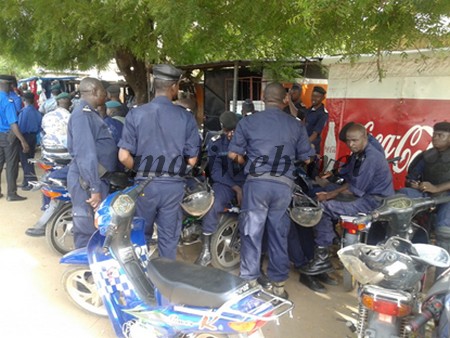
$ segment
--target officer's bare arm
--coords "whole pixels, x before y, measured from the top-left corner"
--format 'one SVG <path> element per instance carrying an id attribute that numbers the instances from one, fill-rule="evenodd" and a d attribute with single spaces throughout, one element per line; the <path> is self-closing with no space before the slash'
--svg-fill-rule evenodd
<path id="1" fill-rule="evenodd" d="M 446 192 L 446 191 L 450 191 L 450 182 L 446 182 L 441 184 L 435 185 L 429 182 L 420 182 L 419 185 L 418 189 L 423 191 L 424 192 L 433 193 L 431 194 Z"/>
<path id="2" fill-rule="evenodd" d="M 193 158 L 189 158 L 187 161 L 187 164 L 191 166 L 195 166 L 195 165 L 197 162 L 198 158 L 196 157 L 191 157 Z"/>
<path id="3" fill-rule="evenodd" d="M 319 134 L 317 134 L 319 133 L 314 131 L 309 138 L 309 141 L 312 142 L 317 138 Z"/>
<path id="4" fill-rule="evenodd" d="M 134 168 L 134 161 L 133 157 L 129 151 L 125 149 L 121 148 L 119 150 L 118 156 L 119 160 L 126 168 L 131 170 L 132 169 Z"/>
<path id="5" fill-rule="evenodd" d="M 317 198 L 319 201 L 323 201 L 332 199 L 336 198 L 339 193 L 347 193 L 350 191 L 348 190 L 349 186 L 347 182 L 337 189 L 329 192 L 320 192 L 316 193 Z"/>
<path id="6" fill-rule="evenodd" d="M 229 153 L 228 151 L 228 157 L 240 165 L 241 165 L 245 164 L 245 160 L 244 156 L 230 151 Z"/>

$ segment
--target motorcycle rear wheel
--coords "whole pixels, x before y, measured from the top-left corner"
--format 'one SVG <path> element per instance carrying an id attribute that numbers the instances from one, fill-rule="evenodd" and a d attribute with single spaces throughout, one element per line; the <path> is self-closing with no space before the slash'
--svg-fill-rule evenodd
<path id="1" fill-rule="evenodd" d="M 238 215 L 230 214 L 222 217 L 219 223 L 217 230 L 213 235 L 211 239 L 211 249 L 212 263 L 213 267 L 226 271 L 231 271 L 238 267 L 240 262 L 240 254 L 236 252 L 229 246 L 234 233 L 238 230 Z"/>
<path id="2" fill-rule="evenodd" d="M 72 266 L 64 272 L 62 279 L 62 283 L 65 291 L 72 303 L 73 303 L 78 307 L 85 311 L 100 316 L 105 317 L 107 316 L 107 312 L 93 279 L 92 273 L 88 266 Z"/>
<path id="3" fill-rule="evenodd" d="M 47 224 L 46 229 L 46 238 L 47 242 L 52 250 L 57 253 L 63 255 L 75 249 L 74 240 L 72 230 L 73 225 L 72 208 L 72 203 L 66 203 L 54 214 Z"/>

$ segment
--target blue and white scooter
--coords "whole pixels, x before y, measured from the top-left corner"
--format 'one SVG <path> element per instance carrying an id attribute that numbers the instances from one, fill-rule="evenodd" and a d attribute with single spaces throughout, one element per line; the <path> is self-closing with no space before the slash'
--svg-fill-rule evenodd
<path id="1" fill-rule="evenodd" d="M 61 263 L 75 265 L 65 274 L 63 283 L 71 299 L 86 310 L 103 315 L 105 309 L 113 325 L 117 337 L 262 337 L 261 327 L 269 321 L 276 320 L 293 309 L 293 303 L 264 291 L 258 286 L 252 288 L 245 280 L 221 270 L 203 267 L 188 263 L 160 258 L 149 260 L 144 234 L 143 220 L 133 219 L 137 199 L 151 179 L 149 178 L 136 185 L 109 195 L 102 203 L 96 214 L 96 223 L 98 230 L 91 238 L 87 248 L 76 250 L 66 255 L 61 259 Z"/>

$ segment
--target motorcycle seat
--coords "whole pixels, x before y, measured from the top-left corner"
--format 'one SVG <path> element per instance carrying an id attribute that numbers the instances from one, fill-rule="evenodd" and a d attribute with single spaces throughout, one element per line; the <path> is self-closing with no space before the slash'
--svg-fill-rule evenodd
<path id="1" fill-rule="evenodd" d="M 150 261 L 147 267 L 147 274 L 153 284 L 161 293 L 166 298 L 173 304 L 180 304 L 203 307 L 213 307 L 218 308 L 235 295 L 239 290 L 245 286 L 247 282 L 239 277 L 218 269 L 204 267 L 185 262 L 175 261 L 164 258 L 157 258 Z"/>

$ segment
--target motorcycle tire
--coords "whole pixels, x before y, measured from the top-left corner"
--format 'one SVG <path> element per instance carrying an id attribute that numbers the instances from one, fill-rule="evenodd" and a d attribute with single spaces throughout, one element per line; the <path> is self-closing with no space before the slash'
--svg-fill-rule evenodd
<path id="1" fill-rule="evenodd" d="M 219 222 L 217 230 L 213 235 L 211 239 L 211 249 L 212 263 L 213 267 L 226 271 L 230 271 L 236 269 L 240 263 L 240 254 L 234 251 L 230 246 L 231 240 L 235 231 L 238 231 L 238 215 L 234 214 L 224 214 Z"/>
<path id="2" fill-rule="evenodd" d="M 349 292 L 353 291 L 356 285 L 356 282 L 354 278 L 347 269 L 344 268 L 342 273 L 343 275 L 343 287 L 345 292 Z"/>
<path id="3" fill-rule="evenodd" d="M 65 291 L 71 302 L 81 309 L 89 313 L 103 317 L 107 317 L 107 311 L 93 279 L 92 273 L 88 266 L 78 265 L 80 266 L 70 266 L 64 273 L 62 277 L 62 283 Z"/>
<path id="4" fill-rule="evenodd" d="M 46 229 L 46 238 L 47 242 L 52 250 L 57 253 L 63 255 L 75 249 L 74 240 L 72 230 L 73 225 L 72 210 L 72 203 L 65 203 L 52 217 L 47 224 Z"/>

